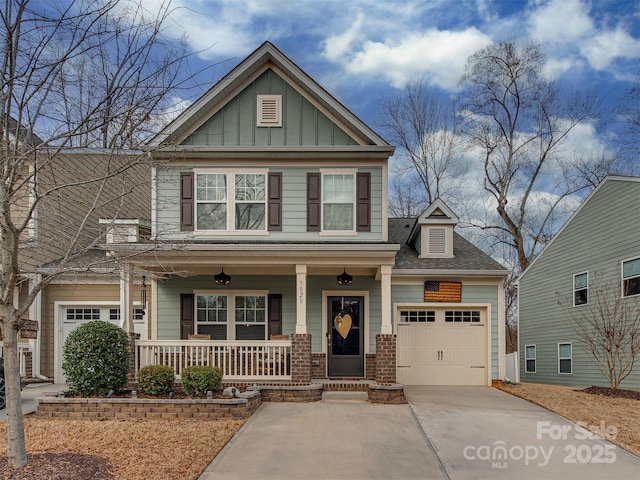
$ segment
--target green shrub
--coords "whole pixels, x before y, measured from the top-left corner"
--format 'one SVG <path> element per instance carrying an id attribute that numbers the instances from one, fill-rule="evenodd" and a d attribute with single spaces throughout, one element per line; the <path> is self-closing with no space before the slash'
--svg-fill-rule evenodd
<path id="1" fill-rule="evenodd" d="M 164 365 L 149 365 L 140 369 L 138 373 L 138 389 L 143 393 L 150 395 L 162 395 L 170 393 L 173 389 L 175 375 L 174 371 L 171 367 Z"/>
<path id="2" fill-rule="evenodd" d="M 70 333 L 67 338 L 64 345 L 62 366 L 70 392 L 84 397 L 104 393 L 108 390 L 120 391 L 126 384 L 129 365 L 128 336 L 122 329 L 110 323 L 96 320 L 85 323 Z"/>
<path id="3" fill-rule="evenodd" d="M 182 370 L 182 384 L 185 394 L 194 397 L 205 397 L 207 391 L 217 391 L 220 387 L 222 379 L 222 374 L 219 368 L 214 366 L 206 366 L 201 365 L 188 367 Z"/>

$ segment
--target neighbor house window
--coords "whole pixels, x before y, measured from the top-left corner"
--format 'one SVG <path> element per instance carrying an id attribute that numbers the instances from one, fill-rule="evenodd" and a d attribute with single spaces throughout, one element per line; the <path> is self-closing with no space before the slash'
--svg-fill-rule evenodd
<path id="1" fill-rule="evenodd" d="M 355 212 L 355 174 L 324 174 L 322 178 L 322 199 L 323 231 L 353 231 L 355 228 L 354 224 Z"/>
<path id="2" fill-rule="evenodd" d="M 574 306 L 584 305 L 588 304 L 588 272 L 578 274 L 574 275 L 573 280 L 574 285 L 573 289 L 574 293 Z"/>
<path id="3" fill-rule="evenodd" d="M 558 343 L 558 372 L 562 374 L 572 374 L 572 343 Z"/>
<path id="4" fill-rule="evenodd" d="M 622 295 L 625 297 L 636 295 L 640 295 L 640 257 L 631 260 L 623 261 L 622 264 Z"/>
<path id="5" fill-rule="evenodd" d="M 536 373 L 536 345 L 526 345 L 525 348 L 525 373 Z"/>
<path id="6" fill-rule="evenodd" d="M 66 311 L 66 316 L 67 320 L 100 320 L 100 308 L 68 308 Z"/>
<path id="7" fill-rule="evenodd" d="M 231 231 L 266 231 L 266 173 L 233 173 L 196 173 L 196 230 Z"/>
<path id="8" fill-rule="evenodd" d="M 227 340 L 228 299 L 226 295 L 196 295 L 196 333 L 205 334 L 209 334 L 211 338 L 217 340 Z"/>

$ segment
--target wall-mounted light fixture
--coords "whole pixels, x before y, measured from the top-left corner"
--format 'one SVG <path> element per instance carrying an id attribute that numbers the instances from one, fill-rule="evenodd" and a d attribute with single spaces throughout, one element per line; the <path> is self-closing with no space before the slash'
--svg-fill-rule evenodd
<path id="1" fill-rule="evenodd" d="M 351 285 L 353 280 L 353 276 L 347 273 L 345 268 L 344 270 L 343 268 L 343 273 L 337 276 L 337 283 L 340 285 Z"/>
<path id="2" fill-rule="evenodd" d="M 217 285 L 229 285 L 231 282 L 231 276 L 225 274 L 223 267 L 221 271 L 219 274 L 214 275 L 214 280 Z"/>

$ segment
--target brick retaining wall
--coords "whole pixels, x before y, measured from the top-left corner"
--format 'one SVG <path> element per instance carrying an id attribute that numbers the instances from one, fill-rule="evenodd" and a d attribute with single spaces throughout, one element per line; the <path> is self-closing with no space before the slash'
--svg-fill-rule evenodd
<path id="1" fill-rule="evenodd" d="M 247 392 L 238 394 L 237 398 L 207 400 L 203 399 L 159 399 L 97 398 L 44 397 L 36 399 L 37 404 L 36 415 L 43 418 L 104 419 L 132 419 L 137 418 L 160 419 L 195 418 L 202 420 L 236 419 L 249 418 L 262 402 L 259 392 Z"/>
<path id="2" fill-rule="evenodd" d="M 258 386 L 250 387 L 246 390 L 260 392 L 262 401 L 269 402 L 290 402 L 299 403 L 320 401 L 322 398 L 323 384 L 309 384 L 311 385 L 269 386 Z"/>
<path id="3" fill-rule="evenodd" d="M 368 401 L 372 403 L 393 404 L 406 404 L 407 401 L 404 395 L 403 386 L 402 384 L 385 385 L 375 384 L 370 384 L 368 391 Z"/>

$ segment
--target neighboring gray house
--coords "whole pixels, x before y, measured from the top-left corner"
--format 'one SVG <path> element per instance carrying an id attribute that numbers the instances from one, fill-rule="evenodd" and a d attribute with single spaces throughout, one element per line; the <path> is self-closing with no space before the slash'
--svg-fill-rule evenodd
<path id="1" fill-rule="evenodd" d="M 161 362 L 174 366 L 177 376 L 185 365 L 202 363 L 220 365 L 227 381 L 253 383 L 280 381 L 302 384 L 325 378 L 374 379 L 380 383 L 483 385 L 503 378 L 504 332 L 504 280 L 508 271 L 454 232 L 457 217 L 438 199 L 417 219 L 388 219 L 388 159 L 395 150 L 274 46 L 265 42 L 162 131 L 148 146 L 151 156 L 159 162 L 153 173 L 151 240 L 109 246 L 131 266 L 131 277 L 149 278 L 152 299 L 148 307 L 149 339 L 137 342 L 138 365 Z"/>
<path id="2" fill-rule="evenodd" d="M 521 276 L 519 280 L 519 332 L 521 381 L 576 386 L 609 386 L 608 377 L 603 374 L 577 334 L 576 322 L 584 322 L 584 318 L 591 315 L 598 301 L 604 298 L 603 288 L 608 289 L 610 303 L 640 308 L 640 177 L 627 177 L 611 176 L 604 179 Z M 624 388 L 640 388 L 640 364 L 620 387 Z"/>

